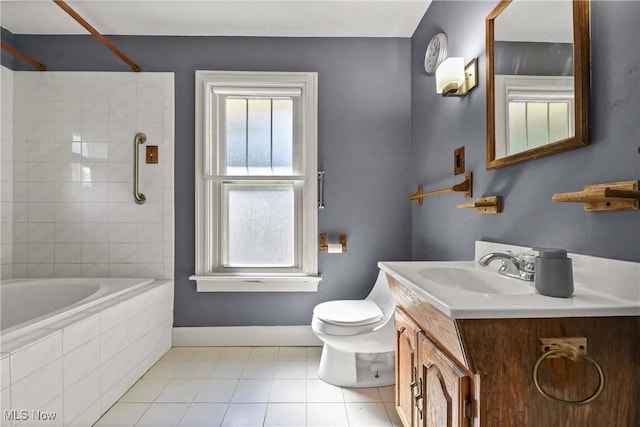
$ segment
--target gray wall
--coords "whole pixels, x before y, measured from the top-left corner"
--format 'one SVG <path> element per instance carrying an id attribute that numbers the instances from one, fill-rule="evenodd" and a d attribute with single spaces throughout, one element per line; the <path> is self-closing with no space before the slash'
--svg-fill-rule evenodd
<path id="1" fill-rule="evenodd" d="M 14 56 L 8 52 L 3 49 L 2 48 L 0 56 L 0 64 L 8 68 L 13 69 L 14 67 Z M 13 48 L 14 37 L 12 33 L 0 27 L 0 32 L 1 40 L 6 43 Z"/>
<path id="2" fill-rule="evenodd" d="M 494 42 L 495 74 L 514 75 L 559 76 L 573 76 L 573 44 L 567 43 L 512 42 Z"/>
<path id="3" fill-rule="evenodd" d="M 139 37 L 108 37 L 144 71 L 167 71 L 175 73 L 176 107 L 175 175 L 176 261 L 175 326 L 278 325 L 310 324 L 313 306 L 325 300 L 363 298 L 371 288 L 377 273 L 377 260 L 400 260 L 410 258 L 410 208 L 406 201 L 410 179 L 410 39 L 306 38 Z M 347 233 L 348 253 L 340 255 L 319 254 L 319 268 L 323 278 L 317 293 L 195 293 L 195 283 L 187 279 L 194 271 L 194 74 L 195 69 L 281 71 L 318 71 L 319 78 L 319 170 L 326 170 L 326 211 L 319 212 L 319 231 L 337 240 L 337 233 Z M 90 36 L 37 36 L 13 35 L 14 46 L 46 65 L 51 70 L 129 71 L 127 66 Z M 16 61 L 15 69 L 30 70 L 29 66 Z"/>
<path id="4" fill-rule="evenodd" d="M 437 2 L 431 5 L 412 39 L 412 188 L 422 182 L 427 190 L 449 185 L 459 180 L 452 172 L 453 148 L 466 146 L 467 170 L 474 173 L 474 197 L 500 194 L 504 201 L 504 212 L 498 215 L 479 215 L 471 210 L 457 210 L 454 205 L 465 201 L 460 194 L 445 194 L 426 199 L 424 206 L 412 205 L 412 255 L 414 259 L 441 260 L 473 259 L 473 241 L 483 239 L 522 245 L 560 247 L 590 255 L 640 261 L 640 211 L 587 213 L 580 204 L 555 203 L 550 199 L 553 193 L 582 190 L 582 185 L 640 178 L 640 157 L 638 136 L 640 132 L 640 27 L 637 23 L 640 12 L 640 2 L 591 1 L 592 87 L 590 96 L 591 146 L 491 171 L 485 168 L 485 76 L 484 19 L 497 2 Z M 427 76 L 422 65 L 426 46 L 431 37 L 441 30 L 448 34 L 450 56 L 479 57 L 479 86 L 464 99 L 442 98 L 436 95 L 434 76 Z"/>

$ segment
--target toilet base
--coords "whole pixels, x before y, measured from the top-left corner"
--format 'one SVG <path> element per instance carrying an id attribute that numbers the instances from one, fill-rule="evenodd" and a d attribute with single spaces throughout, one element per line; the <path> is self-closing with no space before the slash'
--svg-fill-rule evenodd
<path id="1" fill-rule="evenodd" d="M 358 357 L 357 353 L 344 352 L 336 349 L 324 343 L 319 369 L 319 378 L 324 381 L 330 384 L 342 387 L 376 387 L 392 385 L 395 383 L 395 373 L 394 352 L 372 354 L 368 354 Z"/>

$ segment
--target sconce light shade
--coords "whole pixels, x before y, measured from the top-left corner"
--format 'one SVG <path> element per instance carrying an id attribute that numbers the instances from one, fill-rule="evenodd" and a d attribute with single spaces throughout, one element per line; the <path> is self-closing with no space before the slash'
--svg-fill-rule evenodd
<path id="1" fill-rule="evenodd" d="M 449 57 L 439 65 L 436 71 L 436 92 L 441 93 L 456 92 L 464 83 L 464 59 L 460 57 Z"/>
<path id="2" fill-rule="evenodd" d="M 472 89 L 477 86 L 477 59 L 473 59 L 465 67 L 464 62 L 464 58 L 458 57 L 450 57 L 440 64 L 436 71 L 436 92 L 442 94 L 442 96 L 451 96 L 464 97 Z"/>

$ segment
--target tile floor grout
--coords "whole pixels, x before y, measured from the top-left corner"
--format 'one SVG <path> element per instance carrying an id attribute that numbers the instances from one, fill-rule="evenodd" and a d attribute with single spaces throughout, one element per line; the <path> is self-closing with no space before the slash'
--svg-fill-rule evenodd
<path id="1" fill-rule="evenodd" d="M 275 426 L 324 426 L 328 427 L 341 426 L 353 427 L 402 426 L 395 412 L 393 386 L 361 389 L 336 387 L 322 382 L 317 376 L 321 347 L 173 347 L 93 426 L 98 427 L 168 427 L 241 426 L 248 427 Z"/>

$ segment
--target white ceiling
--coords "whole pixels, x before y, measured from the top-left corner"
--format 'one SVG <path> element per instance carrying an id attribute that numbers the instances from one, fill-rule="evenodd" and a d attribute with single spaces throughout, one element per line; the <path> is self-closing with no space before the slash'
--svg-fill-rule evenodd
<path id="1" fill-rule="evenodd" d="M 260 0 L 68 0 L 68 4 L 103 35 L 173 35 L 196 36 L 266 36 L 299 37 L 411 37 L 432 0 L 292 0 L 282 1 Z M 15 34 L 87 34 L 86 30 L 76 22 L 51 0 L 0 0 L 0 25 Z"/>
<path id="2" fill-rule="evenodd" d="M 538 1 L 520 0 L 515 0 L 504 9 L 494 22 L 494 36 L 496 41 L 526 41 L 560 43 L 573 43 L 573 19 L 572 2 L 567 0 Z"/>

